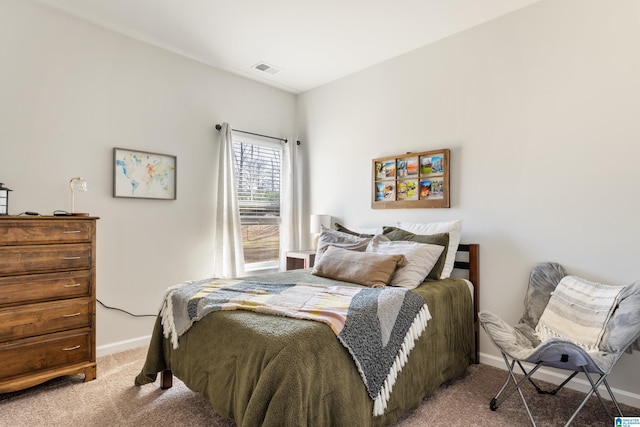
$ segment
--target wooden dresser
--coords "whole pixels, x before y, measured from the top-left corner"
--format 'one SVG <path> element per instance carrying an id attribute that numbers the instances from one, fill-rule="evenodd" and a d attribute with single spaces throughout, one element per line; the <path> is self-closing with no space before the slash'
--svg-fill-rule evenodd
<path id="1" fill-rule="evenodd" d="M 96 378 L 95 322 L 96 302 L 95 286 L 96 268 L 96 217 L 32 217 L 0 216 L 0 393 L 10 392 L 33 386 L 59 376 L 83 373 L 86 382 Z"/>

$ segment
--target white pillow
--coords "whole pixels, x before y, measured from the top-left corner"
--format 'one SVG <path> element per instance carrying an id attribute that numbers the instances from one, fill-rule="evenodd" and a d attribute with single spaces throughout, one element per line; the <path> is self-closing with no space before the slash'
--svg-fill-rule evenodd
<path id="1" fill-rule="evenodd" d="M 403 254 L 407 261 L 406 265 L 396 269 L 390 281 L 389 285 L 411 289 L 415 288 L 422 283 L 436 263 L 444 248 L 442 246 L 436 245 L 405 241 L 386 241 L 376 236 L 369 243 L 365 252 L 387 254 Z"/>
<path id="2" fill-rule="evenodd" d="M 460 242 L 462 226 L 462 220 L 455 220 L 448 222 L 439 222 L 420 224 L 421 223 L 398 222 L 397 227 L 415 234 L 419 234 L 426 235 L 440 233 L 449 233 L 449 243 L 445 260 L 445 264 L 441 274 L 440 279 L 445 279 L 451 276 L 454 264 L 457 248 Z"/>
<path id="3" fill-rule="evenodd" d="M 598 350 L 608 322 L 618 303 L 618 296 L 625 286 L 611 286 L 589 281 L 576 276 L 564 276 L 553 292 L 536 326 L 535 330 L 539 338 L 543 341 L 556 337 L 568 339 L 590 352 Z"/>

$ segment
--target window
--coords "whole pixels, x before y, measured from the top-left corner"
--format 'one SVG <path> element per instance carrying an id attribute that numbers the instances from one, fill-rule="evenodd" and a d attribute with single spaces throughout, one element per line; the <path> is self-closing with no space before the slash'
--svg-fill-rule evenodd
<path id="1" fill-rule="evenodd" d="M 240 213 L 245 265 L 247 270 L 278 267 L 279 261 L 280 235 L 280 199 L 281 183 L 282 149 L 281 145 L 254 141 L 248 142 L 244 139 L 234 138 L 234 152 L 236 172 L 237 192 Z"/>

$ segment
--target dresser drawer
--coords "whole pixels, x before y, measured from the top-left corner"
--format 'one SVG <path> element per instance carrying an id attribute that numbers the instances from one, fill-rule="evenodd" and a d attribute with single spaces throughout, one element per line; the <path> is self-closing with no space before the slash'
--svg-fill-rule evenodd
<path id="1" fill-rule="evenodd" d="M 37 339 L 28 339 L 10 343 L 0 344 L 0 359 L 2 363 L 2 369 L 0 369 L 0 380 L 26 374 L 34 374 L 40 371 L 64 366 L 91 360 L 92 356 L 90 331 L 86 330 L 49 335 Z"/>
<path id="2" fill-rule="evenodd" d="M 12 340 L 87 326 L 91 325 L 91 298 L 77 298 L 72 299 L 33 304 L 28 304 L 0 309 L 0 342 Z"/>
<path id="3" fill-rule="evenodd" d="M 0 275 L 18 274 L 53 271 L 58 271 L 82 269 L 87 269 L 91 268 L 92 260 L 92 248 L 91 244 L 65 244 L 65 245 L 19 246 L 10 246 L 0 247 Z"/>
<path id="4" fill-rule="evenodd" d="M 92 237 L 94 222 L 85 220 L 61 219 L 50 218 L 45 220 L 39 219 L 3 219 L 0 223 L 0 245 L 26 245 L 41 244 L 90 242 Z"/>
<path id="5" fill-rule="evenodd" d="M 91 295 L 91 290 L 92 276 L 90 271 L 86 270 L 68 272 L 0 277 L 0 307 L 22 303 L 30 303 L 55 299 L 79 297 Z"/>

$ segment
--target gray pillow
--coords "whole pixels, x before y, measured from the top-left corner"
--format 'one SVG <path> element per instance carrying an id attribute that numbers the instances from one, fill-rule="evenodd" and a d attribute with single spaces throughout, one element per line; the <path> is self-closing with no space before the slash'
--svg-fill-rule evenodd
<path id="1" fill-rule="evenodd" d="M 355 251 L 364 252 L 371 238 L 366 238 L 360 237 L 347 233 L 330 229 L 329 229 L 321 225 L 321 234 L 318 241 L 318 245 L 316 251 L 315 263 L 318 263 L 329 246 L 334 246 Z"/>
<path id="2" fill-rule="evenodd" d="M 351 230 L 336 222 L 334 225 L 337 231 L 343 232 L 349 234 L 356 236 L 365 238 L 369 238 L 374 237 L 374 234 L 367 234 L 361 233 Z"/>

